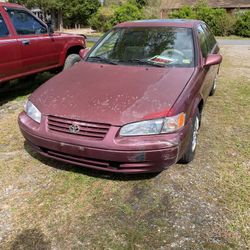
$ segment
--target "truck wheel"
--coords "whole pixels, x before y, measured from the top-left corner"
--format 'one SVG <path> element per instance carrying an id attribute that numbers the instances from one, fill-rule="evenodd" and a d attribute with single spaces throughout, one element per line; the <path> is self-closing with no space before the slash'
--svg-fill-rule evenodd
<path id="1" fill-rule="evenodd" d="M 192 130 L 191 134 L 186 151 L 182 157 L 179 161 L 179 163 L 186 164 L 190 163 L 194 158 L 196 148 L 197 144 L 198 130 L 199 130 L 201 117 L 200 112 L 197 110 L 195 115 L 193 119 L 192 126 Z"/>
<path id="2" fill-rule="evenodd" d="M 216 76 L 213 82 L 213 85 L 211 90 L 209 96 L 213 96 L 216 90 L 217 84 L 217 76 Z"/>
<path id="3" fill-rule="evenodd" d="M 79 63 L 81 60 L 80 56 L 76 54 L 72 54 L 68 55 L 65 61 L 64 67 L 63 70 L 66 70 L 70 68 L 77 63 Z"/>

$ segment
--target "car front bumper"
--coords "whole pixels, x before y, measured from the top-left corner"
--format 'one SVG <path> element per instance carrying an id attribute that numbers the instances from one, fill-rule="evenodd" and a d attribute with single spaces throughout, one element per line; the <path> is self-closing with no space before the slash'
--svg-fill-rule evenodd
<path id="1" fill-rule="evenodd" d="M 185 135 L 185 131 L 169 135 L 146 136 L 134 138 L 124 138 L 114 139 L 114 134 L 117 134 L 118 128 L 113 128 L 114 131 L 107 134 L 103 141 L 92 141 L 75 139 L 74 135 L 70 136 L 61 135 L 61 133 L 49 132 L 46 126 L 46 118 L 44 118 L 40 125 L 35 122 L 23 112 L 19 115 L 19 127 L 24 137 L 34 150 L 44 156 L 65 162 L 89 168 L 119 173 L 136 173 L 159 172 L 176 163 L 180 157 L 185 146 L 187 140 Z"/>

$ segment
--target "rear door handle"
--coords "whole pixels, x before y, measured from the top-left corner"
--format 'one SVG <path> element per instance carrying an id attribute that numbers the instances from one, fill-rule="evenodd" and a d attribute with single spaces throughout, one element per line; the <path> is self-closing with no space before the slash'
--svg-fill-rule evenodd
<path id="1" fill-rule="evenodd" d="M 22 44 L 25 46 L 30 45 L 30 40 L 22 40 Z"/>

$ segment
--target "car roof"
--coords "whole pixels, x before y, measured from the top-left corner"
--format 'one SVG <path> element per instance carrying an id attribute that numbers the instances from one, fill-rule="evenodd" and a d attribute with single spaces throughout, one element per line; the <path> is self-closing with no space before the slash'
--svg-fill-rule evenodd
<path id="1" fill-rule="evenodd" d="M 193 28 L 197 23 L 201 23 L 202 22 L 198 20 L 184 19 L 153 19 L 149 20 L 141 20 L 124 22 L 117 25 L 114 27 L 155 27 L 160 26 L 158 27 L 165 26 L 174 27 Z"/>
<path id="2" fill-rule="evenodd" d="M 0 2 L 0 7 L 12 7 L 25 8 L 23 6 L 13 3 L 4 2 Z"/>

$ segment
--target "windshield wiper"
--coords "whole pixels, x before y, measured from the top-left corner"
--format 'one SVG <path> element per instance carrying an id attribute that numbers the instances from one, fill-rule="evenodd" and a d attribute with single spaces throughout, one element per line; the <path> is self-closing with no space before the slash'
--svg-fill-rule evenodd
<path id="1" fill-rule="evenodd" d="M 114 65 L 117 65 L 117 63 L 109 59 L 103 57 L 97 56 L 91 56 L 93 57 L 88 57 L 88 59 L 90 59 L 94 61 L 102 62 Z"/>
<path id="2" fill-rule="evenodd" d="M 154 62 L 143 59 L 139 59 L 135 58 L 136 59 L 130 59 L 126 61 L 134 63 L 132 62 L 135 62 L 141 64 L 153 66 L 158 67 L 165 67 L 165 65 L 156 63 Z"/>

